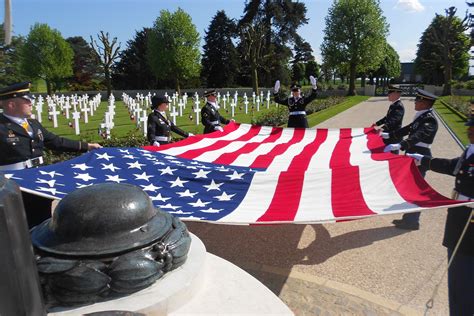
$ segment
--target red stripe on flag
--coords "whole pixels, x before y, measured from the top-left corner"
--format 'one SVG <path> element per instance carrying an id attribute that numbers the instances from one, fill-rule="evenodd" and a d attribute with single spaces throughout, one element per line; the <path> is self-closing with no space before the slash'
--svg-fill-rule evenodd
<path id="1" fill-rule="evenodd" d="M 155 152 L 165 150 L 171 148 L 182 147 L 190 145 L 195 143 L 199 141 L 204 138 L 212 138 L 210 139 L 219 138 L 225 136 L 238 129 L 241 123 L 232 122 L 225 126 L 223 132 L 215 132 L 207 134 L 200 134 L 188 137 L 180 141 L 164 145 L 159 146 L 142 146 L 143 149 Z"/>
<path id="2" fill-rule="evenodd" d="M 267 210 L 256 222 L 289 221 L 294 220 L 298 209 L 303 188 L 305 173 L 312 158 L 327 138 L 328 130 L 322 129 L 317 131 L 315 139 L 304 148 L 301 153 L 295 156 L 286 172 L 281 172 L 273 198 Z"/>
<path id="3" fill-rule="evenodd" d="M 421 175 L 413 159 L 403 155 L 396 155 L 389 153 L 380 153 L 380 148 L 383 148 L 385 145 L 380 137 L 369 129 L 365 129 L 368 139 L 368 148 L 373 152 L 371 156 L 373 160 L 388 160 L 390 175 L 393 183 L 401 197 L 408 202 L 425 208 L 434 207 L 438 207 L 442 205 L 455 205 L 463 202 L 457 202 L 446 197 L 433 190 Z"/>
<path id="4" fill-rule="evenodd" d="M 268 168 L 274 160 L 276 156 L 283 154 L 290 146 L 301 141 L 304 137 L 305 129 L 296 128 L 292 137 L 287 143 L 278 144 L 269 152 L 256 158 L 254 162 L 249 166 L 252 168 Z"/>
<path id="5" fill-rule="evenodd" d="M 370 215 L 375 214 L 368 207 L 364 200 L 361 188 L 359 167 L 350 165 L 350 147 L 352 140 L 351 133 L 351 129 L 340 129 L 340 139 L 336 145 L 331 157 L 330 166 L 332 170 L 331 191 L 331 200 L 333 213 L 335 218 L 344 217 Z"/>
<path id="6" fill-rule="evenodd" d="M 221 149 L 236 141 L 247 141 L 252 138 L 260 132 L 261 126 L 252 126 L 247 133 L 233 140 L 217 140 L 214 144 L 204 147 L 197 149 L 189 150 L 177 156 L 188 159 L 193 159 L 207 152 L 216 150 Z"/>
<path id="7" fill-rule="evenodd" d="M 225 153 L 218 158 L 212 163 L 223 164 L 230 164 L 236 160 L 240 155 L 250 153 L 257 149 L 260 145 L 268 143 L 273 143 L 281 137 L 282 132 L 283 128 L 276 128 L 274 127 L 270 133 L 270 135 L 261 142 L 257 143 L 250 143 L 245 145 L 240 149 L 234 152 L 230 153 Z"/>

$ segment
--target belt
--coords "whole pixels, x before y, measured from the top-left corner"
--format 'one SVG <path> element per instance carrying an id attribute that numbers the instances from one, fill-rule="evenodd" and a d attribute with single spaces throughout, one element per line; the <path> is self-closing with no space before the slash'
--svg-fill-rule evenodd
<path id="1" fill-rule="evenodd" d="M 414 145 L 418 147 L 431 148 L 431 145 L 433 144 L 430 144 L 422 142 L 419 142 Z"/>
<path id="2" fill-rule="evenodd" d="M 5 165 L 0 166 L 0 170 L 19 170 L 27 168 L 31 168 L 39 166 L 39 165 L 43 164 L 43 157 L 40 156 L 35 158 L 29 159 L 28 160 L 16 163 Z"/>
<path id="3" fill-rule="evenodd" d="M 168 136 L 155 136 L 154 140 L 155 139 L 157 141 L 169 141 L 170 139 L 170 137 Z"/>
<path id="4" fill-rule="evenodd" d="M 304 111 L 293 111 L 288 113 L 290 114 L 288 115 L 306 115 L 306 112 Z"/>
<path id="5" fill-rule="evenodd" d="M 219 121 L 217 120 L 215 121 L 210 121 L 211 124 L 219 124 Z"/>
<path id="6" fill-rule="evenodd" d="M 454 189 L 453 190 L 452 195 L 452 199 L 464 201 L 474 201 L 474 198 L 469 197 L 464 195 L 460 193 Z"/>

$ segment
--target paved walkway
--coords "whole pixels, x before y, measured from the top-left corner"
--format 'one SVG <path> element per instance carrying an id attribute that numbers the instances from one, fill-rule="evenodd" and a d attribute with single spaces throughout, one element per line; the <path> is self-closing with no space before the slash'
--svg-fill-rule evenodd
<path id="1" fill-rule="evenodd" d="M 446 250 L 441 244 L 444 228 L 446 210 L 423 211 L 420 231 L 407 232 L 396 228 L 390 222 L 400 215 L 390 215 L 361 220 L 331 224 L 310 225 L 242 226 L 217 225 L 200 223 L 187 223 L 190 230 L 204 242 L 208 251 L 230 261 L 251 273 L 275 293 L 298 315 L 422 315 L 425 310 L 425 303 L 429 299 L 436 284 L 440 282 L 446 263 Z M 366 127 L 386 114 L 389 103 L 385 98 L 372 98 L 319 125 L 318 127 Z M 462 152 L 441 123 L 432 149 L 435 157 L 453 157 Z M 448 315 L 448 307 L 446 278 L 443 278 L 432 309 L 426 315 Z M 449 196 L 454 178 L 428 171 L 426 179 L 442 195 Z M 404 123 L 409 124 L 414 114 L 412 99 L 406 98 L 404 102 L 406 110 Z"/>

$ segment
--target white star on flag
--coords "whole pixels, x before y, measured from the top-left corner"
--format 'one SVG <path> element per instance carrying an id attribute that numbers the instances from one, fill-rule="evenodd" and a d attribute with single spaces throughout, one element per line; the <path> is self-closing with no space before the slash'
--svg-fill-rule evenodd
<path id="1" fill-rule="evenodd" d="M 76 168 L 82 170 L 80 171 L 84 171 L 88 169 L 90 169 L 93 167 L 88 166 L 84 163 L 80 164 L 74 164 L 70 167 L 72 168 Z"/>
<path id="2" fill-rule="evenodd" d="M 50 188 L 38 187 L 37 190 L 40 191 L 48 192 L 54 195 L 59 194 L 66 194 L 66 193 L 58 191 L 54 188 Z"/>
<path id="3" fill-rule="evenodd" d="M 130 159 L 134 160 L 132 159 L 136 159 L 138 158 L 132 155 L 123 155 L 122 159 L 123 158 Z"/>
<path id="4" fill-rule="evenodd" d="M 157 169 L 162 172 L 161 173 L 160 175 L 169 174 L 169 175 L 173 175 L 173 171 L 175 171 L 178 169 L 172 169 L 168 166 L 164 169 Z"/>
<path id="5" fill-rule="evenodd" d="M 214 190 L 219 190 L 220 192 L 220 186 L 224 183 L 217 183 L 213 180 L 211 180 L 211 184 L 207 185 L 204 185 L 205 188 L 207 188 L 207 191 Z"/>
<path id="6" fill-rule="evenodd" d="M 106 151 L 104 154 L 101 154 L 95 153 L 97 157 L 97 159 L 104 159 L 108 161 L 110 160 L 108 159 L 115 158 L 114 156 L 109 156 Z"/>
<path id="7" fill-rule="evenodd" d="M 104 180 L 107 181 L 119 183 L 123 182 L 121 181 L 126 181 L 126 179 L 123 179 L 118 176 L 120 175 L 104 175 L 108 178 Z"/>
<path id="8" fill-rule="evenodd" d="M 182 192 L 177 192 L 177 194 L 181 197 L 193 197 L 199 192 L 190 192 L 190 191 L 188 188 L 186 191 Z"/>
<path id="9" fill-rule="evenodd" d="M 165 209 L 172 209 L 174 210 L 180 208 L 180 206 L 175 206 L 169 203 L 165 205 L 160 205 L 160 208 Z"/>
<path id="10" fill-rule="evenodd" d="M 180 179 L 180 177 L 177 177 L 177 179 L 173 181 L 168 181 L 166 182 L 171 183 L 171 188 L 172 188 L 176 186 L 183 187 L 183 184 L 188 182 L 190 181 L 185 181 Z"/>
<path id="11" fill-rule="evenodd" d="M 168 197 L 164 197 L 160 194 L 162 193 L 158 193 L 158 195 L 154 197 L 152 196 L 150 196 L 151 200 L 154 201 L 160 201 L 165 202 L 170 199 L 172 198 Z"/>
<path id="12" fill-rule="evenodd" d="M 155 177 L 151 175 L 147 175 L 146 172 L 141 173 L 143 174 L 132 174 L 136 177 L 135 180 L 144 180 L 149 182 L 149 178 Z"/>
<path id="13" fill-rule="evenodd" d="M 86 173 L 82 174 L 77 174 L 74 178 L 83 180 L 84 181 L 89 181 L 97 179 L 95 178 L 90 176 L 89 173 Z"/>
<path id="14" fill-rule="evenodd" d="M 212 171 L 205 171 L 202 169 L 201 169 L 197 172 L 195 172 L 191 174 L 195 175 L 195 179 L 202 178 L 207 178 L 207 174 L 208 174 Z"/>
<path id="15" fill-rule="evenodd" d="M 39 170 L 40 174 L 43 175 L 48 175 L 52 178 L 56 177 L 54 176 L 56 175 L 60 176 L 64 176 L 64 175 L 55 171 L 48 172 L 41 170 Z"/>
<path id="16" fill-rule="evenodd" d="M 56 180 L 51 180 L 37 179 L 39 180 L 35 181 L 36 183 L 43 184 L 48 184 L 49 186 L 50 187 L 54 187 L 56 182 Z M 59 183 L 56 185 L 60 186 L 64 186 L 64 184 L 59 184 Z"/>
<path id="17" fill-rule="evenodd" d="M 155 192 L 157 190 L 163 188 L 161 187 L 157 187 L 153 185 L 155 184 L 150 184 L 148 185 L 141 185 L 141 187 L 142 187 L 144 191 L 151 191 Z"/>
<path id="18" fill-rule="evenodd" d="M 224 209 L 213 209 L 211 206 L 210 208 L 203 210 L 205 209 L 201 209 L 200 212 L 207 213 L 218 213 Z"/>
<path id="19" fill-rule="evenodd" d="M 204 202 L 200 200 L 202 199 L 199 199 L 195 202 L 187 203 L 190 205 L 194 207 L 205 207 L 206 205 L 212 203 L 210 202 Z"/>
<path id="20" fill-rule="evenodd" d="M 233 174 L 231 175 L 226 175 L 227 178 L 228 176 L 230 180 L 234 180 L 237 179 L 242 180 L 242 175 L 243 177 L 244 173 L 238 173 L 234 170 Z"/>
<path id="21" fill-rule="evenodd" d="M 127 163 L 129 166 L 128 170 L 129 169 L 136 168 L 141 170 L 141 167 L 146 165 L 144 164 L 140 164 L 139 161 L 135 161 L 134 163 Z"/>
<path id="22" fill-rule="evenodd" d="M 115 172 L 115 170 L 119 170 L 122 169 L 113 165 L 115 164 L 111 163 L 109 164 L 100 164 L 104 167 L 100 170 L 112 170 L 110 171 Z"/>
<path id="23" fill-rule="evenodd" d="M 220 201 L 231 201 L 231 198 L 236 194 L 233 194 L 227 195 L 226 192 L 223 192 L 222 195 L 213 197 L 217 199 Z"/>

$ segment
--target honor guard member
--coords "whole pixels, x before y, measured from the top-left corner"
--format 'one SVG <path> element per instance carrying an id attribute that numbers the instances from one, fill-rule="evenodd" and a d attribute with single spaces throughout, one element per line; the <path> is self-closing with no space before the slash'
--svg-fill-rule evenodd
<path id="1" fill-rule="evenodd" d="M 307 104 L 314 100 L 317 96 L 316 89 L 317 91 L 317 82 L 315 77 L 311 76 L 309 77 L 312 87 L 312 92 L 307 96 L 301 96 L 301 86 L 297 84 L 293 84 L 291 87 L 291 97 L 280 97 L 279 92 L 280 86 L 280 82 L 281 81 L 277 80 L 274 87 L 274 102 L 287 106 L 289 110 L 289 117 L 287 127 L 294 127 L 309 128 L 308 124 L 305 109 Z"/>
<path id="2" fill-rule="evenodd" d="M 421 154 L 428 157 L 432 156 L 430 149 L 438 128 L 438 123 L 431 108 L 438 97 L 419 88 L 416 93 L 415 104 L 416 113 L 413 122 L 402 128 L 392 132 L 387 133 L 385 132 L 381 134 L 384 139 L 399 138 L 408 135 L 408 137 L 398 143 L 390 144 L 385 147 L 384 152 L 399 150 L 403 150 L 407 153 L 414 153 Z M 420 212 L 405 213 L 402 219 L 393 221 L 396 227 L 411 230 L 419 230 L 419 222 Z M 418 168 L 422 176 L 424 177 L 428 168 L 420 164 Z"/>
<path id="3" fill-rule="evenodd" d="M 471 205 L 449 208 L 447 216 L 443 241 L 443 245 L 448 248 L 448 260 L 452 260 L 448 270 L 448 284 L 450 315 L 474 315 L 474 227 L 473 208 L 474 204 Z M 471 103 L 471 115 L 465 125 L 468 126 L 467 133 L 470 144 L 464 151 L 461 156 L 453 159 L 447 159 L 433 158 L 419 154 L 406 154 L 428 169 L 440 173 L 451 175 L 455 177 L 455 182 L 452 199 L 467 201 L 474 201 L 474 104 Z M 459 246 L 455 254 L 454 251 L 459 242 Z"/>
<path id="4" fill-rule="evenodd" d="M 168 119 L 166 112 L 169 106 L 169 101 L 167 97 L 163 96 L 153 96 L 151 99 L 151 107 L 153 112 L 149 114 L 147 122 L 147 138 L 150 144 L 151 145 L 158 146 L 167 144 L 171 142 L 171 131 L 172 131 L 183 137 L 193 136 L 194 135 L 183 130 L 176 126 L 173 122 Z"/>
<path id="5" fill-rule="evenodd" d="M 0 104 L 3 111 L 0 115 L 0 164 L 0 171 L 13 170 L 36 167 L 43 164 L 43 151 L 45 147 L 52 150 L 74 152 L 85 152 L 92 149 L 101 148 L 100 144 L 70 140 L 56 135 L 46 130 L 37 120 L 30 118 L 32 114 L 32 100 L 29 94 L 30 88 L 30 82 L 24 82 L 11 85 L 0 90 Z M 33 227 L 51 216 L 51 200 L 24 192 L 22 192 L 23 200 L 29 227 Z"/>
<path id="6" fill-rule="evenodd" d="M 206 97 L 206 103 L 201 110 L 201 121 L 204 126 L 204 134 L 209 133 L 216 131 L 224 131 L 220 124 L 224 124 L 226 125 L 235 120 L 229 120 L 221 116 L 218 110 L 220 108 L 217 102 L 216 96 L 217 94 L 215 89 L 211 89 L 204 92 L 204 97 Z"/>
<path id="7" fill-rule="evenodd" d="M 402 91 L 398 86 L 388 85 L 388 99 L 391 103 L 388 109 L 386 116 L 382 118 L 373 124 L 373 126 L 382 126 L 382 132 L 391 133 L 389 132 L 395 131 L 401 128 L 405 110 L 403 104 L 400 99 Z M 392 138 L 384 140 L 385 144 L 398 143 L 403 139 L 397 138 Z M 394 151 L 393 154 L 398 154 L 398 151 Z"/>

